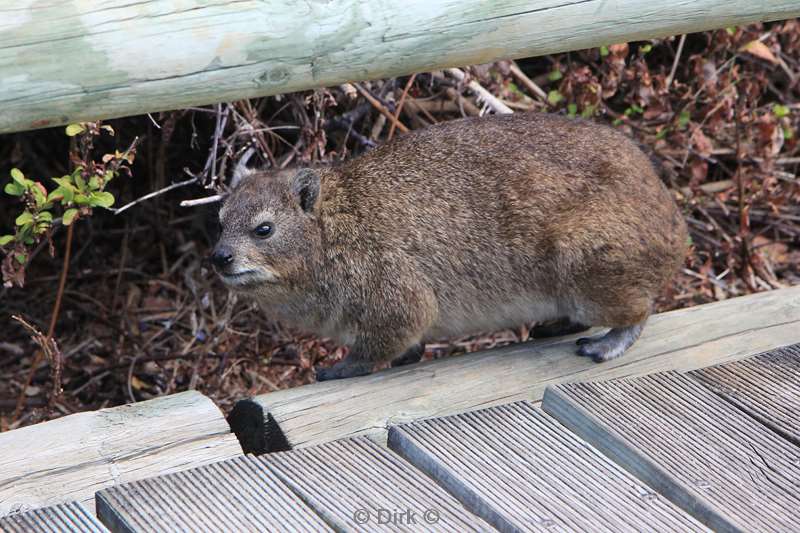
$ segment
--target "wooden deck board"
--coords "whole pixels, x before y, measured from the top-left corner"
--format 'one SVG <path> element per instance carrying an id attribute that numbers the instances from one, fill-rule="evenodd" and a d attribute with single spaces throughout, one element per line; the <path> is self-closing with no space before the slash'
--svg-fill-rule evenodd
<path id="1" fill-rule="evenodd" d="M 11 513 L 75 500 L 94 512 L 94 492 L 107 486 L 202 465 L 240 455 L 242 450 L 219 409 L 212 400 L 194 390 L 138 403 L 72 415 L 0 434 L 0 516 Z"/>
<path id="2" fill-rule="evenodd" d="M 527 401 L 484 410 L 393 427 L 389 430 L 389 446 L 443 485 L 469 508 L 502 531 L 635 531 L 652 530 L 675 531 L 699 531 L 705 529 L 699 523 L 572 434 Z"/>
<path id="3" fill-rule="evenodd" d="M 687 371 L 729 361 L 800 341 L 800 286 L 742 297 L 654 316 L 650 319 L 639 341 L 621 358 L 600 364 L 575 356 L 574 337 L 546 342 L 529 342 L 489 351 L 448 358 L 376 373 L 370 376 L 314 384 L 270 393 L 240 402 L 228 418 L 247 452 L 260 453 L 293 447 L 302 447 L 356 435 L 366 435 L 385 443 L 387 426 L 423 418 L 448 415 L 520 400 L 540 401 L 546 386 L 566 382 L 601 380 L 642 375 L 665 370 Z"/>
<path id="4" fill-rule="evenodd" d="M 108 531 L 84 506 L 76 502 L 69 502 L 49 507 L 45 507 L 21 513 L 12 514 L 0 519 L 0 531 L 4 533 L 29 533 L 33 532 L 60 533 L 107 533 Z"/>
<path id="5" fill-rule="evenodd" d="M 395 454 L 362 437 L 333 442 L 300 450 L 264 455 L 259 458 L 264 467 L 272 471 L 310 506 L 339 531 L 446 531 L 456 533 L 471 531 L 492 531 L 491 527 L 478 517 L 470 513 L 454 498 L 438 485 Z"/>
<path id="6" fill-rule="evenodd" d="M 800 445 L 800 344 L 757 355 L 737 362 L 705 368 L 689 374 L 725 399 L 756 418 L 796 444 Z"/>
<path id="7" fill-rule="evenodd" d="M 565 384 L 547 390 L 543 406 L 545 410 L 611 458 L 716 531 L 786 531 L 794 529 L 800 521 L 800 449 L 724 400 L 690 377 L 671 372 L 638 378 L 599 383 Z"/>
<path id="8" fill-rule="evenodd" d="M 253 457 L 241 457 L 206 466 L 113 487 L 97 492 L 98 517 L 115 533 L 156 533 L 164 531 L 243 532 L 276 531 L 331 531 L 326 523 L 321 519 L 272 473 L 266 470 Z"/>

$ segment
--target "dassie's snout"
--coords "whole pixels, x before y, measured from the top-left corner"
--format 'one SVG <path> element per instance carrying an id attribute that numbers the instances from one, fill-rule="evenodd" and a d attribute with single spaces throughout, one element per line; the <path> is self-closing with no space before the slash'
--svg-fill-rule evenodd
<path id="1" fill-rule="evenodd" d="M 216 268 L 222 270 L 229 266 L 234 260 L 234 255 L 232 250 L 229 246 L 219 243 L 212 252 L 211 259 L 212 262 Z"/>

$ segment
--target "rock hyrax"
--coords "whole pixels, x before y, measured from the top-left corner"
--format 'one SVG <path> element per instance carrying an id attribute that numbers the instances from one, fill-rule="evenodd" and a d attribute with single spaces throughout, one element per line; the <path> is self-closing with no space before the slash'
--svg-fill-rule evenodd
<path id="1" fill-rule="evenodd" d="M 554 321 L 555 325 L 538 329 L 539 334 L 555 334 L 600 326 L 612 328 L 603 336 L 578 340 L 577 353 L 602 362 L 622 355 L 639 337 L 654 301 L 681 264 L 687 247 L 687 230 L 679 210 L 645 154 L 624 134 L 595 123 L 546 114 L 527 113 L 450 121 L 401 136 L 357 158 L 336 166 L 275 173 L 251 171 L 228 197 L 220 211 L 221 236 L 212 257 L 222 279 L 230 288 L 253 296 L 270 316 L 308 332 L 332 338 L 351 347 L 348 357 L 330 368 L 316 369 L 319 381 L 371 373 L 376 363 L 393 359 L 396 364 L 419 360 L 424 341 L 517 326 L 528 321 Z"/>

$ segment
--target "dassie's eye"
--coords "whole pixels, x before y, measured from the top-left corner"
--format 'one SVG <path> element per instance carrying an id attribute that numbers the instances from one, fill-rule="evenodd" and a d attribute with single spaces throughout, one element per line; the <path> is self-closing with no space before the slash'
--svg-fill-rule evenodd
<path id="1" fill-rule="evenodd" d="M 270 223 L 262 223 L 256 227 L 253 231 L 254 235 L 260 238 L 265 238 L 270 236 L 273 232 L 273 225 Z"/>

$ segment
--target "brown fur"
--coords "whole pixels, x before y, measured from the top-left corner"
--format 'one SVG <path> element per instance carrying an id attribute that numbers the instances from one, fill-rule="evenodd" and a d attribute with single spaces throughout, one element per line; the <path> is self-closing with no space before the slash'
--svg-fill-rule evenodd
<path id="1" fill-rule="evenodd" d="M 245 178 L 219 213 L 223 229 L 220 244 L 233 252 L 232 272 L 255 268 L 255 272 L 227 282 L 234 288 L 252 294 L 272 317 L 316 334 L 333 337 L 352 346 L 350 363 L 387 360 L 428 339 L 462 335 L 562 317 L 587 325 L 623 328 L 644 322 L 654 301 L 683 261 L 688 237 L 682 216 L 645 155 L 623 134 L 598 124 L 551 115 L 530 113 L 451 121 L 404 135 L 340 166 L 274 176 L 263 172 Z M 264 240 L 252 236 L 252 229 L 265 220 L 274 223 L 274 234 Z"/>

